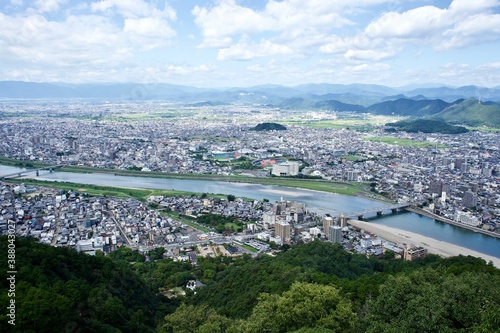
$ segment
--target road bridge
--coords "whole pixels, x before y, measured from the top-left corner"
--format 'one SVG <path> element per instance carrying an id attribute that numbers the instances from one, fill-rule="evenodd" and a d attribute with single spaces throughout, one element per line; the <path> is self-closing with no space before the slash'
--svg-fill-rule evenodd
<path id="1" fill-rule="evenodd" d="M 391 210 L 393 214 L 394 213 L 402 210 L 412 205 L 409 203 L 403 203 L 405 204 L 389 205 L 375 208 L 371 208 L 354 212 L 349 212 L 341 214 L 345 217 L 349 218 L 356 217 L 359 219 L 363 219 L 366 214 L 376 213 L 378 215 L 382 215 L 384 210 L 385 211 Z"/>
<path id="2" fill-rule="evenodd" d="M 26 174 L 28 173 L 35 172 L 37 177 L 38 176 L 40 171 L 47 170 L 51 172 L 56 169 L 64 167 L 66 165 L 61 164 L 59 165 L 55 165 L 49 166 L 33 169 L 29 169 L 10 174 L 0 176 L 0 179 L 3 180 L 10 178 L 16 178 L 21 177 Z"/>

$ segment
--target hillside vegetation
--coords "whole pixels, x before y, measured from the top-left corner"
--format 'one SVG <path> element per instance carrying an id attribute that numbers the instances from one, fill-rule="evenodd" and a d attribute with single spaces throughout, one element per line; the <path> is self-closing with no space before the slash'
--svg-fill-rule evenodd
<path id="1" fill-rule="evenodd" d="M 399 130 L 414 133 L 420 132 L 425 133 L 457 134 L 469 132 L 466 128 L 462 126 L 454 126 L 447 123 L 441 120 L 423 119 L 418 119 L 414 120 L 407 120 L 399 121 L 395 123 L 389 123 L 385 126 L 391 126 L 396 128 Z"/>
<path id="2" fill-rule="evenodd" d="M 247 255 L 235 259 L 228 257 L 198 258 L 196 266 L 163 258 L 164 249 L 158 248 L 148 254 L 152 261 L 146 261 L 144 256 L 128 248 L 121 248 L 110 255 L 94 257 L 77 253 L 73 250 L 39 244 L 31 239 L 18 238 L 16 258 L 17 277 L 16 294 L 17 314 L 16 327 L 8 326 L 6 316 L 2 315 L 1 330 L 7 332 L 190 332 L 198 333 L 263 332 L 408 332 L 458 332 L 491 333 L 500 331 L 500 271 L 481 259 L 462 256 L 444 259 L 434 255 L 412 262 L 395 260 L 390 252 L 382 259 L 347 253 L 340 245 L 316 241 L 289 249 L 285 246 L 276 257 L 264 256 L 254 259 Z M 185 299 L 170 300 L 160 295 L 159 291 L 183 286 L 193 278 L 207 284 L 195 293 L 188 290 Z M 4 278 L 0 299 L 6 305 L 8 284 Z M 0 237 L 0 247 L 7 252 L 7 237 Z M 2 261 L 6 268 L 6 257 Z"/>
<path id="3" fill-rule="evenodd" d="M 434 115 L 434 117 L 450 123 L 461 124 L 472 126 L 478 126 L 485 125 L 491 127 L 500 127 L 500 104 L 491 102 L 483 103 L 474 98 L 472 98 L 451 106 L 439 113 Z"/>

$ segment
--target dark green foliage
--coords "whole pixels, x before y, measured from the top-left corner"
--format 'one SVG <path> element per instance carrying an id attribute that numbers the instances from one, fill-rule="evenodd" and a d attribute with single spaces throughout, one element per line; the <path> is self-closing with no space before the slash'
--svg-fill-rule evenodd
<path id="1" fill-rule="evenodd" d="M 492 102 L 481 102 L 475 98 L 471 98 L 466 100 L 461 100 L 461 103 L 456 103 L 448 108 L 437 114 L 433 117 L 452 123 L 464 124 L 471 126 L 479 126 L 483 125 L 489 127 L 493 127 L 497 128 L 500 127 L 500 104 Z"/>
<path id="2" fill-rule="evenodd" d="M 440 112 L 452 104 L 450 104 L 439 99 L 433 100 L 416 100 L 404 98 L 402 98 L 392 101 L 387 101 L 371 105 L 367 108 L 367 112 L 383 115 L 388 115 L 417 116 L 415 117 L 422 116 L 432 115 Z"/>
<path id="3" fill-rule="evenodd" d="M 500 331 L 500 270 L 478 258 L 461 256 L 444 259 L 434 255 L 412 262 L 396 260 L 389 255 L 382 259 L 347 253 L 338 244 L 316 241 L 291 248 L 275 257 L 265 256 L 253 259 L 248 255 L 234 259 L 229 257 L 197 258 L 198 265 L 161 258 L 164 249 L 153 249 L 148 255 L 156 260 L 148 262 L 137 251 L 121 248 L 109 256 L 93 257 L 63 248 L 55 248 L 40 244 L 31 239 L 19 238 L 17 243 L 16 262 L 17 273 L 16 294 L 17 317 L 14 331 L 7 323 L 6 314 L 0 314 L 0 331 L 28 332 L 151 332 L 163 325 L 161 332 L 295 332 L 299 333 L 320 332 L 454 332 L 491 333 Z M 194 295 L 190 291 L 183 306 L 179 300 L 171 300 L 155 295 L 160 290 L 184 285 L 194 278 L 207 284 Z M 7 305 L 7 281 L 3 279 L 0 301 Z M 7 252 L 6 237 L 1 237 L 1 250 Z M 0 263 L 6 267 L 5 256 Z"/>
<path id="4" fill-rule="evenodd" d="M 261 123 L 257 125 L 251 130 L 259 131 L 263 131 L 280 130 L 286 130 L 286 127 L 280 124 L 274 123 Z"/>
<path id="5" fill-rule="evenodd" d="M 105 257 L 95 257 L 78 253 L 72 249 L 52 247 L 38 243 L 34 239 L 18 237 L 16 241 L 16 327 L 8 325 L 4 310 L 0 317 L 1 332 L 75 332 L 79 329 L 83 332 L 135 332 L 135 328 L 140 327 L 142 332 L 154 331 L 155 323 L 155 312 L 161 304 L 157 298 L 138 276 L 125 265 L 120 265 Z M 0 299 L 2 304 L 8 304 L 7 294 L 8 286 L 6 279 L 2 279 Z M 1 253 L 7 253 L 7 237 L 0 237 Z M 2 256 L 0 263 L 2 267 L 7 267 L 6 256 Z"/>
<path id="6" fill-rule="evenodd" d="M 216 214 L 206 214 L 198 217 L 197 220 L 199 223 L 210 227 L 215 229 L 217 232 L 221 233 L 225 232 L 232 233 L 237 231 L 243 227 L 243 223 L 239 220 L 232 216 L 224 216 Z M 231 201 L 230 196 L 228 196 L 228 200 Z"/>
<path id="7" fill-rule="evenodd" d="M 440 120 L 422 119 L 418 119 L 414 120 L 405 120 L 394 123 L 386 124 L 386 126 L 390 126 L 398 128 L 400 130 L 413 133 L 419 132 L 426 133 L 458 134 L 468 132 L 467 128 L 460 126 L 454 126 Z"/>
<path id="8" fill-rule="evenodd" d="M 274 258 L 265 256 L 237 265 L 221 272 L 216 276 L 216 281 L 200 291 L 192 301 L 196 304 L 207 304 L 216 308 L 218 312 L 232 318 L 244 318 L 250 315 L 252 309 L 257 303 L 257 297 L 261 293 L 279 294 L 289 289 L 293 282 L 299 281 L 335 285 L 342 288 L 342 292 L 349 293 L 356 304 L 361 305 L 369 294 L 376 294 L 378 285 L 385 281 L 386 275 L 373 275 L 377 272 L 397 272 L 407 269 L 416 269 L 424 264 L 420 261 L 410 262 L 391 260 L 381 260 L 360 255 L 351 254 L 344 251 L 340 245 L 317 241 L 290 249 Z M 431 255 L 429 262 L 439 259 Z"/>
<path id="9" fill-rule="evenodd" d="M 498 332 L 500 328 L 500 316 L 498 312 L 500 305 L 500 275 L 467 272 L 457 275 L 446 274 L 443 270 L 424 269 L 407 274 L 389 278 L 381 287 L 378 297 L 368 302 L 368 315 L 366 316 L 367 332 L 465 332 Z"/>

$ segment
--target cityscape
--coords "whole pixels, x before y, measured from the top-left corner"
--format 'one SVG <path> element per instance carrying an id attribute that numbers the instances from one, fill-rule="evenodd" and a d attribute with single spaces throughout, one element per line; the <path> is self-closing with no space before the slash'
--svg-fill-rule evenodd
<path id="1" fill-rule="evenodd" d="M 0 283 L 0 332 L 39 333 L 434 333 L 500 333 L 500 47 L 500 0 L 332 0 L 312 1 L 290 0 L 35 0 L 0 0 L 0 264 L 5 277 Z"/>
<path id="2" fill-rule="evenodd" d="M 93 102 L 83 107 L 72 102 L 45 102 L 33 104 L 4 103 L 2 111 L 11 116 L 2 121 L 0 153 L 3 157 L 29 163 L 92 168 L 93 172 L 105 170 L 141 172 L 142 176 L 165 173 L 171 176 L 189 174 L 230 180 L 242 176 L 253 180 L 280 178 L 291 179 L 308 178 L 310 182 L 348 184 L 366 184 L 358 194 L 387 204 L 406 204 L 422 214 L 496 237 L 500 235 L 498 180 L 500 153 L 497 133 L 476 131 L 455 135 L 432 133 L 387 133 L 383 117 L 324 111 L 303 113 L 294 111 L 249 106 L 185 107 L 158 102 L 122 104 Z M 322 214 L 303 209 L 300 218 L 289 213 L 282 216 L 275 203 L 251 204 L 238 197 L 239 206 L 227 201 L 214 203 L 208 199 L 191 201 L 178 196 L 171 197 L 181 202 L 180 206 L 173 206 L 161 196 L 147 198 L 148 203 L 126 201 L 114 202 L 101 198 L 86 204 L 77 200 L 78 192 L 64 195 L 32 189 L 27 183 L 11 188 L 13 194 L 39 193 L 31 203 L 14 202 L 5 197 L 1 225 L 5 234 L 8 220 L 15 216 L 27 222 L 20 230 L 21 234 L 38 237 L 44 243 L 81 249 L 98 243 L 91 251 L 127 246 L 144 249 L 156 246 L 186 245 L 184 240 L 200 243 L 223 242 L 222 229 L 216 234 L 180 235 L 183 224 L 152 209 L 149 203 L 195 219 L 204 214 L 216 214 L 234 217 L 244 223 L 230 234 L 283 245 L 309 241 L 319 234 L 328 241 L 331 226 L 348 227 L 339 215 L 351 213 L 334 211 Z M 257 124 L 282 120 L 285 130 L 257 131 L 253 129 Z M 323 123 L 340 124 L 339 128 L 323 128 L 309 125 L 308 118 Z M 346 242 L 347 248 L 361 254 L 368 250 Z M 320 222 L 330 213 L 335 220 L 327 224 Z M 359 128 L 350 129 L 341 125 L 349 122 Z M 281 222 L 286 223 L 288 232 L 283 235 Z M 273 219 L 266 217 L 272 208 L 275 204 Z M 226 242 L 234 245 L 234 236 Z"/>

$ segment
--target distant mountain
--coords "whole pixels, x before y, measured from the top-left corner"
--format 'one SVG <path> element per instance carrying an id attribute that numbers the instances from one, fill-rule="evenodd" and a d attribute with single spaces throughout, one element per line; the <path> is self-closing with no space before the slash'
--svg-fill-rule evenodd
<path id="1" fill-rule="evenodd" d="M 434 87 L 422 86 L 410 86 L 395 88 L 380 85 L 366 84 L 305 84 L 291 87 L 279 85 L 262 85 L 250 87 L 201 88 L 163 83 L 113 83 L 91 84 L 41 83 L 14 81 L 2 81 L 0 85 L 0 98 L 92 98 L 129 99 L 162 99 L 181 102 L 186 101 L 190 103 L 195 102 L 209 101 L 255 103 L 270 103 L 275 104 L 291 98 L 302 98 L 316 101 L 327 100 L 335 100 L 348 104 L 361 105 L 366 106 L 389 99 L 406 98 L 406 96 L 417 96 L 410 99 L 418 99 L 422 96 L 426 99 L 440 99 L 447 102 L 451 102 L 459 99 L 476 98 L 482 101 L 500 101 L 500 87 L 489 88 L 474 86 L 453 87 L 447 86 Z"/>
<path id="2" fill-rule="evenodd" d="M 454 104 L 445 109 L 441 112 L 433 115 L 433 118 L 445 120 L 450 123 L 467 125 L 472 126 L 478 126 L 485 125 L 491 127 L 500 127 L 500 104 L 493 102 L 481 102 L 477 99 L 472 98 L 464 100 L 459 103 Z"/>
<path id="3" fill-rule="evenodd" d="M 466 128 L 461 126 L 454 126 L 447 123 L 441 120 L 425 119 L 417 119 L 415 120 L 405 120 L 394 123 L 386 124 L 386 126 L 391 126 L 403 131 L 414 133 L 420 132 L 425 133 L 457 134 L 469 132 Z"/>
<path id="4" fill-rule="evenodd" d="M 379 85 L 361 84 L 305 84 L 292 87 L 277 85 L 262 85 L 244 88 L 234 87 L 210 89 L 162 83 L 139 84 L 135 83 L 77 84 L 55 83 L 42 83 L 11 81 L 0 81 L 0 98 L 27 99 L 63 99 L 80 98 L 105 100 L 109 99 L 128 100 L 163 100 L 196 106 L 214 106 L 228 104 L 238 104 L 268 106 L 294 110 L 324 110 L 340 112 L 369 112 L 373 114 L 411 116 L 416 117 L 435 116 L 452 123 L 461 123 L 475 126 L 482 124 L 499 127 L 499 115 L 498 111 L 500 98 L 500 86 L 491 88 L 472 86 L 455 87 L 445 86 L 436 87 L 422 86 L 410 86 L 394 88 Z"/>
<path id="5" fill-rule="evenodd" d="M 450 102 L 459 99 L 475 98 L 484 101 L 496 101 L 500 100 L 500 89 L 497 87 L 493 88 L 477 87 L 479 86 L 469 85 L 471 86 L 455 87 L 450 87 L 446 86 L 430 88 L 421 88 L 412 90 L 407 92 L 407 95 L 411 96 L 418 95 L 422 95 L 428 98 L 438 98 Z"/>
<path id="6" fill-rule="evenodd" d="M 401 91 L 386 86 L 369 84 L 350 84 L 346 85 L 338 84 L 305 84 L 303 85 L 295 86 L 294 89 L 301 91 L 314 94 L 324 94 L 333 93 L 337 94 L 348 93 L 353 93 L 358 95 L 369 96 L 380 96 L 380 97 L 393 94 L 392 95 L 400 93 Z"/>
<path id="7" fill-rule="evenodd" d="M 319 109 L 333 111 L 365 112 L 365 107 L 360 105 L 350 104 L 345 103 L 335 100 L 328 100 L 314 101 L 314 100 L 297 97 L 298 98 L 293 98 L 287 99 L 276 105 L 275 106 L 285 109 Z"/>
<path id="8" fill-rule="evenodd" d="M 418 117 L 432 115 L 442 111 L 451 104 L 438 99 L 434 100 L 416 100 L 405 98 L 400 98 L 398 99 L 379 103 L 369 106 L 366 110 L 371 113 L 382 115 L 389 115 L 412 116 Z"/>
<path id="9" fill-rule="evenodd" d="M 44 83 L 22 82 L 16 81 L 0 81 L 0 98 L 74 98 L 78 97 L 78 93 L 73 88 L 55 85 L 56 84 Z"/>
<path id="10" fill-rule="evenodd" d="M 342 111 L 365 112 L 366 108 L 360 105 L 359 105 L 343 103 L 339 101 L 335 100 L 328 100 L 324 101 L 316 102 L 315 107 L 321 109 L 326 109 L 334 111 Z"/>

